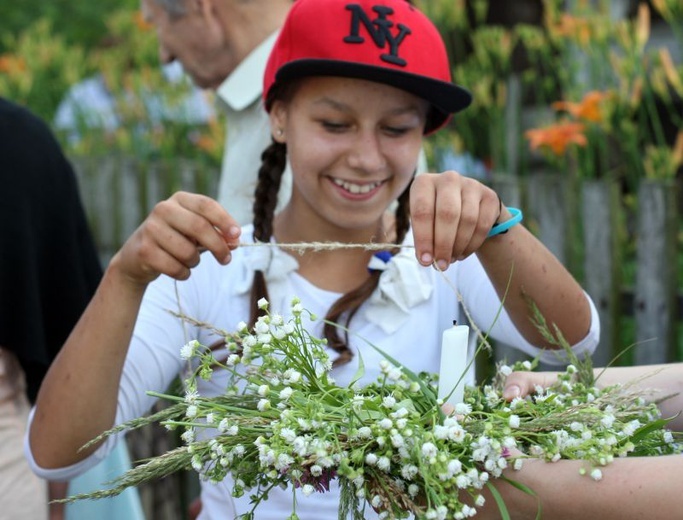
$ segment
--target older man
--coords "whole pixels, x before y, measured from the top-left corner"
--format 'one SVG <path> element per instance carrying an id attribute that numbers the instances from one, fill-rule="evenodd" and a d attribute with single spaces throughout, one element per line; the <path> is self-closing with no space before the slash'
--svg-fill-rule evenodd
<path id="1" fill-rule="evenodd" d="M 220 106 L 227 114 L 227 136 L 218 196 L 219 201 L 242 225 L 252 221 L 252 200 L 261 154 L 271 140 L 267 117 L 261 106 L 262 80 L 266 62 L 279 30 L 292 4 L 292 0 L 141 0 L 144 17 L 157 28 L 160 58 L 163 64 L 178 60 L 197 86 L 217 90 Z M 286 174 L 280 192 L 281 205 L 289 197 L 291 177 Z"/>

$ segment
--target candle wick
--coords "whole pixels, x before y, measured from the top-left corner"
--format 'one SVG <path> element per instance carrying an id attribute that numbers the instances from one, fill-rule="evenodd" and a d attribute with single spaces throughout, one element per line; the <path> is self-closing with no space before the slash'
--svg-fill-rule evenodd
<path id="1" fill-rule="evenodd" d="M 457 320 L 453 320 L 453 326 L 457 326 Z"/>

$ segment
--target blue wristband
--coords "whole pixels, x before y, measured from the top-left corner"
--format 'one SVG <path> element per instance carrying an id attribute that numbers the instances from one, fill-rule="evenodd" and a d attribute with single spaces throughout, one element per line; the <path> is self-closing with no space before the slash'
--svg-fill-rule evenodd
<path id="1" fill-rule="evenodd" d="M 512 217 L 508 220 L 504 222 L 494 225 L 488 233 L 487 237 L 492 237 L 501 234 L 506 233 L 510 228 L 519 223 L 523 220 L 523 214 L 521 210 L 516 208 L 508 207 L 508 211 L 512 214 Z"/>

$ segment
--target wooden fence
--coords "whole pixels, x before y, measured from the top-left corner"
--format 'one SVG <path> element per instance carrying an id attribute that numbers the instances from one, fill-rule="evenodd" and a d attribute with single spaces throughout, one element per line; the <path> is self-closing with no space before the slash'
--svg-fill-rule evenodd
<path id="1" fill-rule="evenodd" d="M 680 306 L 677 289 L 679 214 L 676 185 L 672 182 L 643 181 L 634 197 L 636 203 L 627 205 L 618 185 L 607 181 L 581 181 L 561 176 L 538 173 L 529 177 L 499 176 L 490 181 L 506 204 L 524 209 L 526 226 L 539 237 L 581 282 L 596 304 L 601 320 L 601 343 L 593 358 L 596 366 L 608 363 L 627 347 L 634 344 L 625 357 L 631 363 L 645 364 L 679 360 L 679 350 L 676 331 Z M 182 160 L 149 163 L 127 158 L 112 157 L 101 159 L 74 159 L 84 203 L 102 259 L 105 263 L 135 229 L 156 203 L 179 189 L 215 195 L 218 173 Z M 174 482 L 150 492 L 142 490 L 149 519 L 181 519 L 185 504 L 182 493 L 173 492 Z M 149 456 L 156 451 L 149 446 L 169 441 L 166 433 L 147 430 L 131 443 L 134 458 Z M 494 359 L 520 360 L 519 352 L 497 344 Z M 175 505 L 169 506 L 169 497 L 175 497 Z M 486 360 L 489 371 L 493 362 Z"/>
<path id="2" fill-rule="evenodd" d="M 679 216 L 676 183 L 664 181 L 642 181 L 633 205 L 627 206 L 617 184 L 606 181 L 581 181 L 561 176 L 540 173 L 524 178 L 500 175 L 490 182 L 507 205 L 519 207 L 524 210 L 526 224 L 582 283 L 595 302 L 601 317 L 601 345 L 594 357 L 597 364 L 607 363 L 626 347 L 625 341 L 637 343 L 632 349 L 633 362 L 654 363 L 678 359 L 676 327 L 679 309 L 677 290 Z M 73 159 L 79 179 L 83 200 L 102 259 L 106 262 L 157 203 L 179 189 L 215 195 L 219 173 L 184 160 L 144 162 L 125 157 Z M 625 279 L 630 272 L 633 280 Z"/>

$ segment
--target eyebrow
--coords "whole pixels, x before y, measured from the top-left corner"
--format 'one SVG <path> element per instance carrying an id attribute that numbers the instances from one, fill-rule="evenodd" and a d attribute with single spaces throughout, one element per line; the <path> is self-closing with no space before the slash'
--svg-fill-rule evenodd
<path id="1" fill-rule="evenodd" d="M 342 112 L 350 112 L 351 108 L 346 104 L 325 96 L 324 96 L 314 101 L 313 105 L 326 105 L 332 107 L 332 108 Z M 398 107 L 388 112 L 392 115 L 399 115 L 407 113 L 419 113 L 418 107 L 413 105 L 406 105 L 408 106 Z"/>

